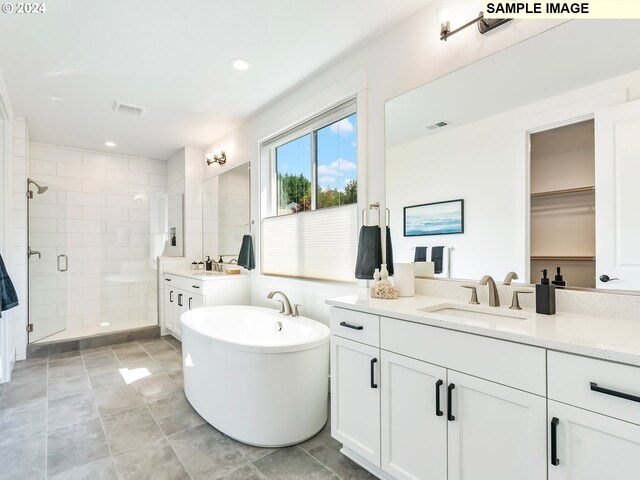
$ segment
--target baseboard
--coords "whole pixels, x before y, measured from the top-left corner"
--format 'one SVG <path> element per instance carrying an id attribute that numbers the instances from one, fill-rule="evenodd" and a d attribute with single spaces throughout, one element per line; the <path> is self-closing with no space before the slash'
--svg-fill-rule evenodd
<path id="1" fill-rule="evenodd" d="M 348 448 L 343 446 L 343 447 L 340 451 L 342 454 L 349 458 L 362 467 L 380 479 L 385 480 L 397 480 L 388 474 L 378 467 L 370 463 L 370 462 Z"/>
<path id="2" fill-rule="evenodd" d="M 160 326 L 153 326 L 119 332 L 107 333 L 71 340 L 64 340 L 55 342 L 31 344 L 27 346 L 27 358 L 39 358 L 48 356 L 53 354 L 98 347 L 138 340 L 154 338 L 160 337 Z"/>

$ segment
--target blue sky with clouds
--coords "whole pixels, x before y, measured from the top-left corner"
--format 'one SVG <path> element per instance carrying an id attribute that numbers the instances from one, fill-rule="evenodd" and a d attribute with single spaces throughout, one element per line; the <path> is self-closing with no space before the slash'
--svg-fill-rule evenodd
<path id="1" fill-rule="evenodd" d="M 357 177 L 356 121 L 356 113 L 348 117 L 321 129 L 317 133 L 318 169 L 318 183 L 323 189 L 332 188 L 343 190 L 346 184 Z M 310 179 L 310 169 L 311 143 L 310 136 L 308 135 L 277 148 L 277 168 L 279 173 L 288 173 L 296 175 L 302 174 Z"/>

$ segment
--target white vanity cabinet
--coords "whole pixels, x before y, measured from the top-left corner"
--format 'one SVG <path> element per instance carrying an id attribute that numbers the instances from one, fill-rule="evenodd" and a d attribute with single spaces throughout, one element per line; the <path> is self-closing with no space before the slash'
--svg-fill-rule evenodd
<path id="1" fill-rule="evenodd" d="M 558 352 L 549 352 L 548 358 L 549 392 L 548 412 L 549 424 L 549 480 L 569 480 L 624 479 L 636 477 L 640 471 L 640 368 Z"/>
<path id="2" fill-rule="evenodd" d="M 248 275 L 224 275 L 207 277 L 203 276 L 191 276 L 187 274 L 180 274 L 164 273 L 164 284 L 163 302 L 164 310 L 164 327 L 174 336 L 181 339 L 181 329 L 180 316 L 186 311 L 205 306 L 226 305 L 248 305 L 250 301 L 249 279 Z"/>
<path id="3" fill-rule="evenodd" d="M 485 479 L 500 480 L 543 480 L 547 477 L 546 454 L 545 350 L 541 349 L 354 311 L 333 307 L 331 315 L 332 337 L 332 435 L 344 445 L 343 452 L 380 477 L 407 480 Z M 380 346 L 362 344 L 352 338 L 365 335 L 365 318 L 379 319 L 379 332 L 369 331 L 368 336 L 378 341 Z M 376 367 L 380 363 L 380 377 Z"/>
<path id="4" fill-rule="evenodd" d="M 362 313 L 339 309 L 333 309 L 331 319 L 331 330 L 337 334 L 331 336 L 331 421 L 332 435 L 359 456 L 377 467 L 380 467 L 380 390 L 378 385 L 380 382 L 379 317 Z"/>

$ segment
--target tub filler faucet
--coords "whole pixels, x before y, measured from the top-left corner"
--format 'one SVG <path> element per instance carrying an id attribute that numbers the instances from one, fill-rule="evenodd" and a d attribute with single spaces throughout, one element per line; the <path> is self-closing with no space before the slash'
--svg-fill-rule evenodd
<path id="1" fill-rule="evenodd" d="M 292 315 L 293 311 L 289 300 L 287 296 L 281 291 L 271 291 L 266 298 L 271 299 L 277 294 L 281 295 L 282 300 L 276 299 L 281 304 L 281 308 L 279 313 L 287 315 Z"/>

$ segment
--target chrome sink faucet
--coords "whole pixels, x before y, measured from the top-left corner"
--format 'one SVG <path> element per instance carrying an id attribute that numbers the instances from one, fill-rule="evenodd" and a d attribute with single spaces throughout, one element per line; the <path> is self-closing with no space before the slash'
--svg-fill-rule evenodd
<path id="1" fill-rule="evenodd" d="M 287 296 L 281 291 L 271 291 L 266 298 L 271 299 L 278 293 L 282 298 L 282 300 L 275 299 L 281 303 L 281 308 L 279 313 L 286 315 L 292 315 L 293 311 L 289 300 Z"/>
<path id="2" fill-rule="evenodd" d="M 500 303 L 499 296 L 495 282 L 491 276 L 486 275 L 481 278 L 479 285 L 488 285 L 489 291 L 489 306 L 494 307 L 499 307 Z"/>

